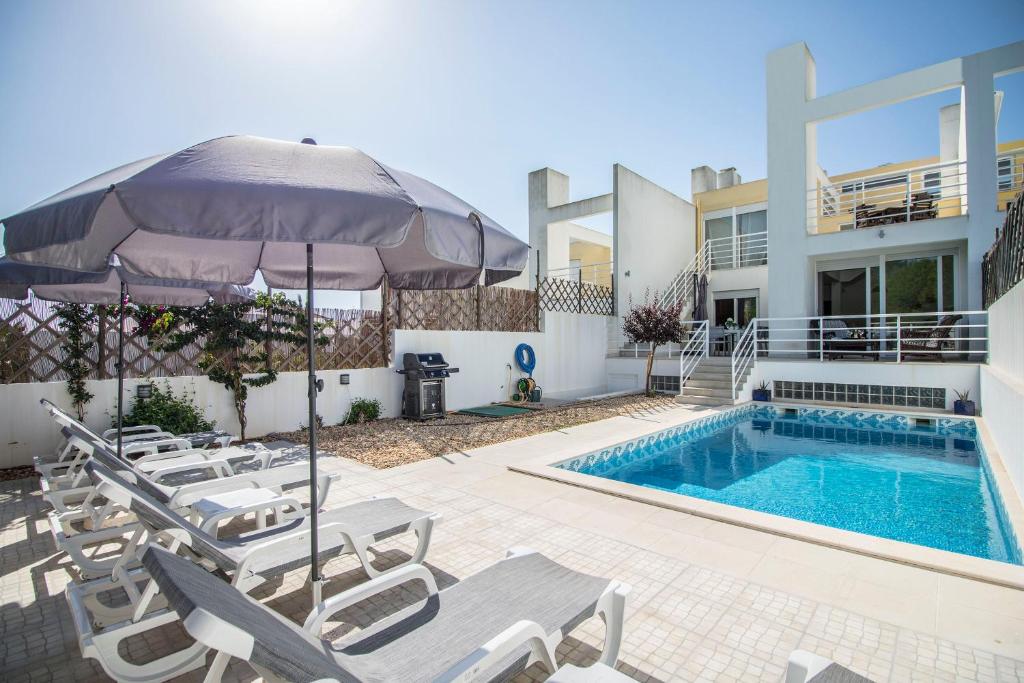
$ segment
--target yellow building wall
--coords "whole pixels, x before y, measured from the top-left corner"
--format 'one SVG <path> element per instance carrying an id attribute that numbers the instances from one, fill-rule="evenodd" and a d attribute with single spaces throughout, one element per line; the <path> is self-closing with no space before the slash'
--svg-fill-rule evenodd
<path id="1" fill-rule="evenodd" d="M 697 234 L 695 242 L 698 250 L 703 243 L 703 217 L 705 213 L 749 205 L 767 202 L 768 180 L 763 179 L 743 183 L 726 188 L 711 190 L 693 195 L 693 201 L 697 210 L 696 230 Z"/>
<path id="2" fill-rule="evenodd" d="M 820 215 L 821 197 L 820 187 L 815 202 L 809 197 L 809 217 L 814 219 L 814 207 L 818 206 L 817 233 L 840 231 L 840 225 L 854 223 L 854 210 L 857 204 L 875 204 L 880 207 L 889 206 L 905 206 L 906 185 L 894 185 L 886 187 L 868 189 L 857 193 L 838 194 L 842 210 L 834 216 Z M 705 213 L 760 203 L 767 202 L 767 178 L 728 187 L 694 194 L 693 201 L 697 209 L 696 234 L 695 244 L 699 247 L 703 242 L 703 217 Z M 829 180 L 832 185 L 840 185 L 870 176 L 896 175 L 911 169 L 940 163 L 937 155 L 830 176 Z M 997 144 L 997 156 L 1013 156 L 1014 187 L 998 193 L 998 206 L 1003 211 L 1021 189 L 1021 183 L 1024 178 L 1024 139 Z M 963 212 L 961 197 L 937 198 L 935 205 L 937 217 L 959 216 Z M 910 172 L 910 194 L 924 191 L 924 173 Z M 962 171 L 959 178 L 946 178 L 945 183 L 961 184 L 956 194 L 965 194 L 965 177 Z"/>
<path id="3" fill-rule="evenodd" d="M 998 193 L 997 198 L 997 207 L 1001 210 L 1005 211 L 1008 205 L 1021 190 L 1021 184 L 1024 179 L 1024 139 L 997 144 L 997 157 L 1012 156 L 1013 160 L 1012 166 L 1013 172 L 1012 188 Z"/>
<path id="4" fill-rule="evenodd" d="M 569 257 L 572 262 L 578 260 L 581 264 L 581 280 L 605 287 L 611 287 L 612 271 L 610 263 L 612 259 L 612 253 L 610 247 L 589 242 L 571 241 L 569 248 Z"/>

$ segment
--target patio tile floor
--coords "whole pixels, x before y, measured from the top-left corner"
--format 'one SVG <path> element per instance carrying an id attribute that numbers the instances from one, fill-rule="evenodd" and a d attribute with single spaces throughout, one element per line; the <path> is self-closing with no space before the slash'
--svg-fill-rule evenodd
<path id="1" fill-rule="evenodd" d="M 660 424 L 681 420 L 686 408 L 656 414 L 618 418 L 380 472 L 341 458 L 323 457 L 322 467 L 342 474 L 327 500 L 330 508 L 374 494 L 395 495 L 418 507 L 443 513 L 427 561 L 442 588 L 500 559 L 508 546 L 527 545 L 575 569 L 619 579 L 632 585 L 619 668 L 639 681 L 779 681 L 790 651 L 798 647 L 817 652 L 878 681 L 939 680 L 1024 681 L 1024 618 L 1016 608 L 1024 598 L 1020 592 L 947 576 L 723 524 L 507 471 L 504 464 L 605 440 L 614 432 L 620 441 Z M 63 591 L 74 572 L 53 547 L 41 498 L 32 480 L 0 483 L 0 669 L 6 682 L 106 680 L 98 665 L 81 658 Z M 252 592 L 274 609 L 301 623 L 311 603 L 301 570 Z M 402 588 L 351 609 L 324 631 L 336 638 L 420 597 L 415 588 Z M 572 633 L 559 648 L 559 657 L 582 665 L 595 661 L 605 628 L 598 620 L 589 620 Z M 142 659 L 180 647 L 187 637 L 173 627 L 130 643 L 129 651 Z M 342 558 L 327 564 L 328 595 L 365 580 L 354 558 Z M 382 544 L 376 561 L 382 566 L 403 560 L 414 547 L 410 538 Z M 251 681 L 257 676 L 246 664 L 233 660 L 225 680 Z M 518 677 L 519 681 L 542 681 L 545 673 L 536 666 Z M 903 594 L 907 608 L 884 604 L 886 595 Z M 179 680 L 201 681 L 200 671 Z M 882 599 L 868 600 L 873 585 Z M 969 608 L 971 619 L 956 619 Z"/>

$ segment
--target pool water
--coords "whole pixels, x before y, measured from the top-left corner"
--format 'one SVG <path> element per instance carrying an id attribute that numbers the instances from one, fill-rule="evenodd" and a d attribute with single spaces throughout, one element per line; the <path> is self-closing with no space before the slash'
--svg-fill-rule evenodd
<path id="1" fill-rule="evenodd" d="M 1020 554 L 976 438 L 972 422 L 945 419 L 922 425 L 905 416 L 805 408 L 788 413 L 771 407 L 748 408 L 693 428 L 680 428 L 610 450 L 573 459 L 557 466 L 596 476 L 833 527 L 999 561 L 1021 564 Z"/>

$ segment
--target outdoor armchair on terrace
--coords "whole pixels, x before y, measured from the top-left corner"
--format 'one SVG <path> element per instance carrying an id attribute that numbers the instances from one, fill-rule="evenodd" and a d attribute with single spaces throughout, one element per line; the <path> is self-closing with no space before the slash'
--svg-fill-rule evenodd
<path id="1" fill-rule="evenodd" d="M 577 624 L 598 613 L 607 623 L 601 662 L 610 667 L 616 662 L 621 641 L 627 585 L 576 572 L 530 550 L 512 550 L 504 560 L 441 591 L 429 569 L 417 563 L 331 597 L 314 608 L 301 628 L 194 564 L 162 548 L 150 546 L 141 561 L 153 580 L 144 597 L 150 601 L 158 589 L 168 607 L 99 634 L 93 634 L 86 615 L 78 608 L 77 585 L 69 585 L 68 592 L 85 657 L 97 658 L 110 676 L 138 681 L 159 680 L 202 666 L 209 649 L 217 652 L 205 680 L 218 681 L 231 656 L 241 658 L 268 681 L 312 682 L 457 681 L 506 679 L 538 660 L 551 672 L 556 668 L 554 648 Z M 420 582 L 426 589 L 426 598 L 335 644 L 319 639 L 324 624 L 339 612 L 395 587 Z M 171 656 L 142 666 L 127 663 L 118 652 L 117 643 L 128 636 L 177 620 L 197 642 L 175 660 Z M 141 604 L 137 617 L 147 608 Z"/>
<path id="2" fill-rule="evenodd" d="M 904 360 L 912 361 L 930 357 L 938 357 L 940 361 L 945 362 L 945 356 L 956 349 L 956 339 L 951 337 L 952 332 L 959 321 L 964 317 L 960 314 L 951 314 L 943 317 L 935 327 L 917 326 L 901 331 L 900 351 Z"/>
<path id="3" fill-rule="evenodd" d="M 822 318 L 821 323 L 821 328 L 819 333 L 817 320 L 811 320 L 812 338 L 811 355 L 821 354 L 827 360 L 833 360 L 844 356 L 869 357 L 874 360 L 879 360 L 880 341 L 871 330 L 855 329 L 850 329 L 844 320 L 836 318 Z M 817 348 L 819 340 L 822 348 Z"/>

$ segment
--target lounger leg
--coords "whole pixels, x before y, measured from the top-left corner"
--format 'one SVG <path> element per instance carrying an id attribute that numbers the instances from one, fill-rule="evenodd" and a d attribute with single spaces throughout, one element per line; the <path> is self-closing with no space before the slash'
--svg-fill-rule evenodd
<path id="1" fill-rule="evenodd" d="M 614 582 L 599 600 L 596 608 L 605 624 L 606 629 L 604 646 L 599 662 L 613 668 L 617 661 L 622 639 L 626 597 L 630 590 L 629 586 L 620 582 Z"/>
<path id="2" fill-rule="evenodd" d="M 207 674 L 204 679 L 204 683 L 218 683 L 220 682 L 230 660 L 231 656 L 223 652 L 217 652 L 217 653 L 208 669 Z"/>
<path id="3" fill-rule="evenodd" d="M 428 550 L 434 524 L 440 520 L 440 515 L 433 515 L 429 517 L 417 520 L 410 525 L 409 529 L 414 532 L 417 538 L 417 546 L 410 559 L 400 564 L 389 568 L 384 572 L 376 570 L 369 561 L 367 550 L 374 542 L 373 536 L 367 536 L 356 538 L 345 537 L 360 561 L 365 571 L 370 578 L 375 578 L 385 573 L 413 564 L 421 564 Z"/>

